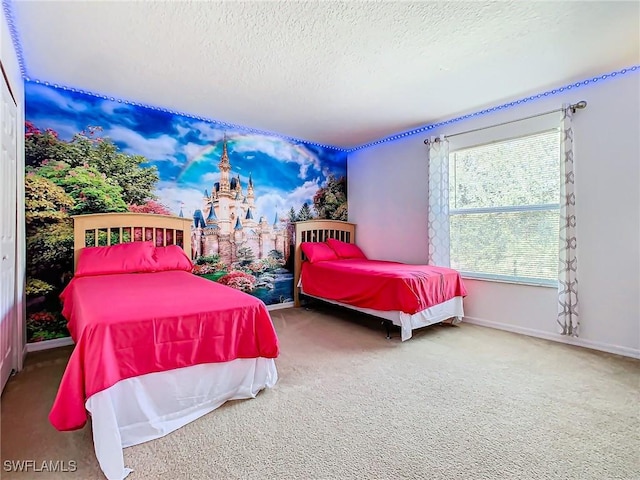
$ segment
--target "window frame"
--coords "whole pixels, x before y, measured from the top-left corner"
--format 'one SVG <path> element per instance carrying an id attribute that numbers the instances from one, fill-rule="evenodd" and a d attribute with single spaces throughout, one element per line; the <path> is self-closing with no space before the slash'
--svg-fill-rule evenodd
<path id="1" fill-rule="evenodd" d="M 507 213 L 537 211 L 551 211 L 556 210 L 559 218 L 560 212 L 560 199 L 558 196 L 558 203 L 548 204 L 538 204 L 515 206 L 483 207 L 461 208 L 449 208 L 449 225 L 451 225 L 451 219 L 452 215 L 491 213 Z M 470 279 L 513 284 L 558 288 L 558 280 L 532 277 L 524 277 L 459 270 L 461 277 Z M 561 134 L 561 127 L 559 125 L 548 128 L 537 129 L 534 131 L 527 131 L 514 135 L 496 138 L 489 141 L 468 144 L 463 146 L 459 146 L 449 151 L 449 169 L 451 166 L 451 159 L 454 154 L 462 150 L 468 150 L 498 143 L 502 143 L 552 132 Z M 558 144 L 558 150 L 560 153 L 561 143 L 561 137 Z M 558 182 L 560 182 L 560 173 L 558 170 Z M 452 174 L 450 170 L 449 180 Z"/>

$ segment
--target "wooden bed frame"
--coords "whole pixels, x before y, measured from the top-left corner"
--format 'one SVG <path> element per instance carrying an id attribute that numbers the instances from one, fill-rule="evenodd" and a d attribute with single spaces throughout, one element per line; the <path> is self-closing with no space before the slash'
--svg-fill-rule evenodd
<path id="1" fill-rule="evenodd" d="M 154 373 L 140 376 L 126 377 L 84 400 L 85 408 L 91 412 L 91 428 L 95 450 L 104 478 L 124 478 L 130 470 L 125 467 L 122 451 L 124 441 L 134 445 L 162 437 L 211 411 L 224 402 L 255 397 L 258 391 L 274 385 L 277 380 L 277 369 L 273 358 L 260 357 L 256 358 L 240 358 L 223 362 L 212 361 L 195 365 L 187 359 L 185 367 L 165 371 L 162 361 L 153 366 Z M 191 220 L 183 217 L 134 213 L 105 213 L 73 216 L 74 228 L 74 263 L 88 240 L 89 246 L 153 240 L 156 246 L 179 245 L 191 256 Z M 226 314 L 212 307 L 211 312 L 192 310 L 188 316 L 206 315 L 209 322 L 216 323 L 210 318 L 219 314 L 238 321 L 253 311 L 249 307 L 232 305 Z M 162 327 L 165 341 L 182 341 L 172 336 L 172 324 L 181 332 L 180 321 L 166 321 Z M 167 396 L 165 388 L 179 392 L 185 397 L 168 402 L 159 400 Z M 131 397 L 139 400 L 146 406 L 142 409 L 118 400 Z M 202 280 L 218 293 L 230 288 L 215 282 Z M 145 304 L 125 304 L 122 310 L 134 312 Z M 107 350 L 118 342 L 108 335 L 103 340 Z M 219 347 L 220 336 L 210 343 L 213 350 Z M 261 329 L 253 330 L 257 346 Z M 140 296 L 140 301 L 153 302 L 153 298 Z M 144 315 L 134 320 L 140 325 L 145 319 Z M 127 428 L 126 436 L 119 430 L 123 425 Z M 80 341 L 87 342 L 87 335 L 80 335 Z M 83 369 L 85 360 L 76 359 Z M 176 289 L 178 296 L 188 296 L 188 291 L 184 295 Z M 202 396 L 207 401 L 195 401 Z M 94 367 L 99 372 L 101 367 Z"/>
<path id="2" fill-rule="evenodd" d="M 333 220 L 324 220 L 316 219 L 307 221 L 295 222 L 295 239 L 294 262 L 294 307 L 300 307 L 300 289 L 298 286 L 303 258 L 302 250 L 300 246 L 302 242 L 323 242 L 330 238 L 332 238 L 349 243 L 355 243 L 355 224 L 343 221 Z"/>
<path id="3" fill-rule="evenodd" d="M 130 241 L 135 241 L 133 233 L 135 229 L 141 229 L 142 239 L 146 239 L 148 228 L 152 231 L 151 240 L 156 244 L 158 230 L 162 231 L 162 246 L 167 246 L 168 231 L 172 239 L 171 244 L 177 244 L 178 232 L 181 232 L 182 240 L 181 246 L 191 259 L 192 255 L 191 248 L 191 220 L 183 217 L 143 213 L 129 213 L 103 213 L 72 216 L 74 224 L 74 271 L 75 271 L 80 250 L 86 246 L 86 239 L 87 233 L 92 233 L 94 237 L 94 245 L 98 247 L 99 237 L 99 232 L 106 232 L 107 245 L 111 245 L 112 233 L 118 233 L 118 243 L 123 243 L 123 233 L 127 230 L 131 232 Z"/>

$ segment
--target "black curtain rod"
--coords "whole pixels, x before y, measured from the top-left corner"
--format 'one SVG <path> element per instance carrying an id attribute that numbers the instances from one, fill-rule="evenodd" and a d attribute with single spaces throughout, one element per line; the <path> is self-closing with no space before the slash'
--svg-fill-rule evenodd
<path id="1" fill-rule="evenodd" d="M 525 117 L 518 119 L 505 122 L 497 124 L 470 130 L 450 135 L 446 135 L 445 138 L 455 137 L 456 136 L 475 132 L 487 129 L 505 125 L 522 121 L 529 119 L 538 117 L 546 115 L 557 112 L 563 111 L 563 108 L 559 108 L 553 110 Z M 586 108 L 587 102 L 583 100 L 571 105 L 567 108 L 571 109 L 574 114 L 576 110 Z M 431 142 L 430 139 L 425 139 L 424 142 L 427 146 Z M 438 136 L 434 141 L 438 142 L 440 139 Z"/>

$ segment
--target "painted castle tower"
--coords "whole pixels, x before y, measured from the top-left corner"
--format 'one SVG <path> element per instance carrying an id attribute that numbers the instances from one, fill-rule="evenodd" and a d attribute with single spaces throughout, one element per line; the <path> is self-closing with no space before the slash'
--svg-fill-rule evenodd
<path id="1" fill-rule="evenodd" d="M 218 166 L 221 178 L 212 187 L 211 194 L 205 189 L 203 200 L 203 209 L 194 211 L 192 232 L 193 258 L 218 254 L 222 262 L 227 265 L 249 257 L 257 260 L 268 257 L 272 250 L 278 251 L 286 261 L 289 255 L 289 243 L 287 239 L 287 229 L 280 227 L 277 212 L 273 224 L 269 225 L 264 215 L 256 221 L 257 215 L 255 204 L 254 185 L 250 174 L 245 195 L 241 184 L 240 176 L 232 177 L 225 136 L 223 143 L 223 151 Z"/>

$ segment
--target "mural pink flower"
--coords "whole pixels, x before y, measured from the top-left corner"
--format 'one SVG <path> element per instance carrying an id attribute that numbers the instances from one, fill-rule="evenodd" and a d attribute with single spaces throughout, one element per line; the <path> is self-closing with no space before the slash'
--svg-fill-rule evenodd
<path id="1" fill-rule="evenodd" d="M 172 215 L 171 211 L 164 205 L 159 202 L 155 200 L 148 200 L 147 202 L 141 205 L 129 205 L 128 208 L 130 212 L 141 213 L 150 213 L 164 215 Z"/>
<path id="2" fill-rule="evenodd" d="M 255 288 L 256 278 L 252 275 L 239 271 L 233 271 L 221 277 L 218 281 L 220 283 L 245 292 L 249 293 Z"/>

